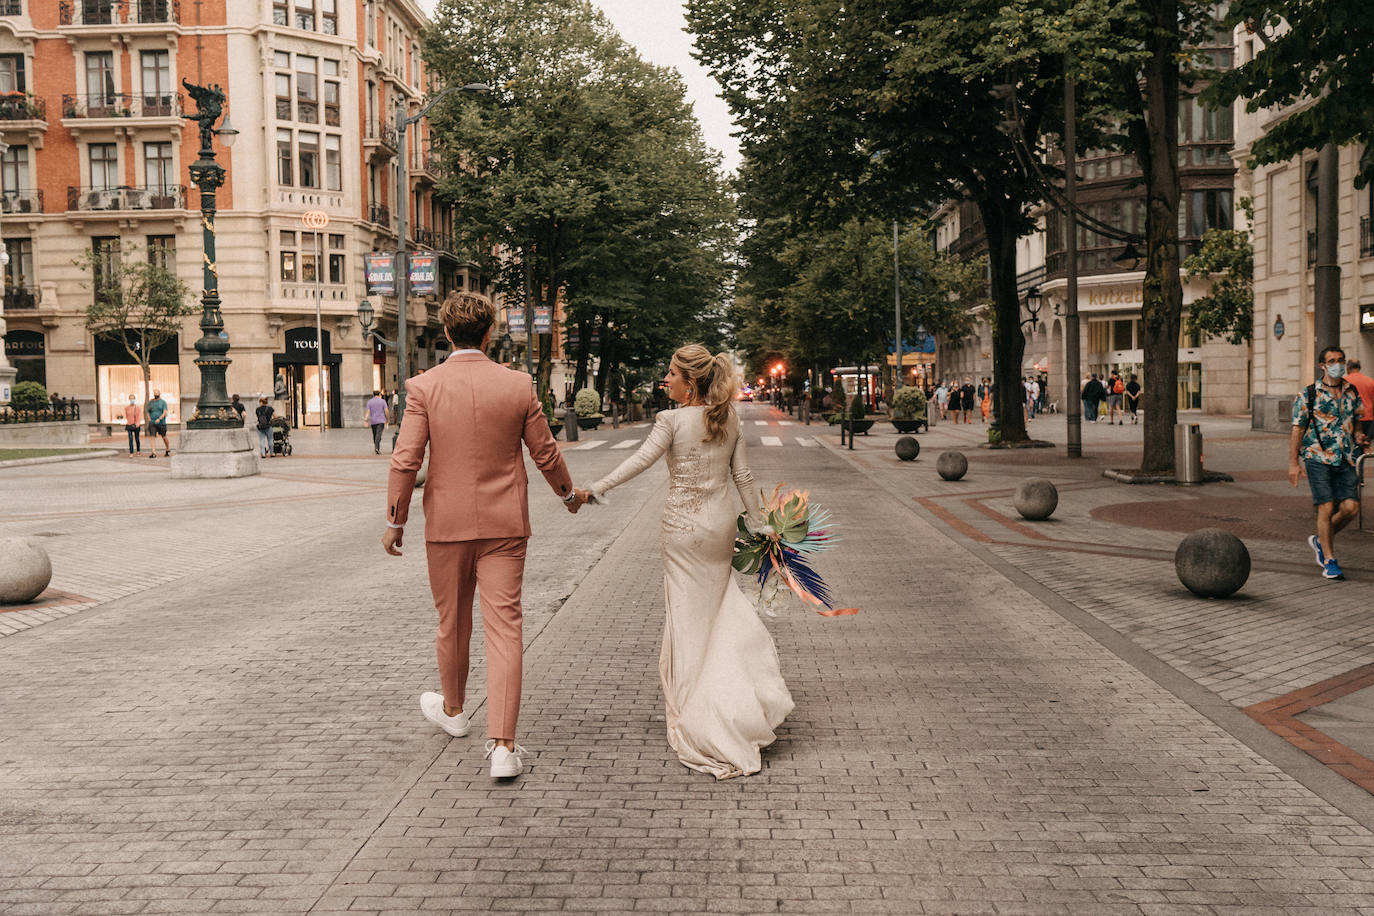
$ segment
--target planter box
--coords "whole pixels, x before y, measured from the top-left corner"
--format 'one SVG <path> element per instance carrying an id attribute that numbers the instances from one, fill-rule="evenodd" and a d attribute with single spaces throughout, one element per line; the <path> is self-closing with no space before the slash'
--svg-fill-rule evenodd
<path id="1" fill-rule="evenodd" d="M 56 446 L 87 446 L 89 441 L 90 425 L 83 420 L 66 420 L 26 423 L 0 424 L 0 445 L 11 446 L 47 445 Z"/>
<path id="2" fill-rule="evenodd" d="M 891 422 L 897 432 L 905 434 L 919 432 L 922 427 L 929 428 L 926 419 L 892 419 Z"/>
<path id="3" fill-rule="evenodd" d="M 594 430 L 600 427 L 604 417 L 600 416 L 592 417 L 578 417 L 577 422 L 579 429 L 584 430 Z"/>
<path id="4" fill-rule="evenodd" d="M 549 421 L 549 427 L 552 435 L 556 438 L 563 429 L 564 428 L 564 424 L 560 422 Z"/>
<path id="5" fill-rule="evenodd" d="M 853 433 L 866 435 L 875 423 L 873 419 L 850 419 L 844 421 L 845 427 Z"/>

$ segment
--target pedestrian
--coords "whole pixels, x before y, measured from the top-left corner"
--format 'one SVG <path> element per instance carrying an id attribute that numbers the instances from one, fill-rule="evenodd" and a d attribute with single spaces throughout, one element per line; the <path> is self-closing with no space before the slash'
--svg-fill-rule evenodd
<path id="1" fill-rule="evenodd" d="M 985 377 L 981 386 L 980 402 L 982 421 L 986 425 L 990 418 L 992 403 L 992 389 L 991 380 Z"/>
<path id="2" fill-rule="evenodd" d="M 1367 440 L 1374 434 L 1374 379 L 1364 374 L 1359 360 L 1352 359 L 1347 362 L 1346 380 L 1355 386 L 1360 396 L 1363 408 L 1360 426 Z"/>
<path id="3" fill-rule="evenodd" d="M 262 457 L 267 458 L 272 457 L 274 452 L 271 423 L 275 410 L 270 406 L 268 396 L 260 396 L 256 412 L 256 425 Z"/>
<path id="4" fill-rule="evenodd" d="M 935 390 L 935 397 L 941 420 L 948 420 L 948 408 L 950 396 L 949 388 L 943 380 Z"/>
<path id="5" fill-rule="evenodd" d="M 136 396 L 130 393 L 123 415 L 128 444 L 128 457 L 132 458 L 141 451 L 140 431 L 141 421 L 141 410 L 137 403 Z"/>
<path id="6" fill-rule="evenodd" d="M 1026 384 L 1028 399 L 1028 416 L 1032 418 L 1036 417 L 1040 412 L 1040 385 L 1037 377 L 1029 377 Z"/>
<path id="7" fill-rule="evenodd" d="M 1124 383 L 1119 374 L 1113 370 L 1106 385 L 1108 410 L 1108 422 L 1110 426 L 1114 420 L 1117 425 L 1122 425 L 1122 404 L 1124 392 Z"/>
<path id="8" fill-rule="evenodd" d="M 1096 373 L 1092 373 L 1089 380 L 1084 387 L 1082 395 L 1083 409 L 1083 422 L 1097 422 L 1100 403 L 1105 396 L 1103 386 Z"/>
<path id="9" fill-rule="evenodd" d="M 246 406 L 242 403 L 238 394 L 231 395 L 231 408 L 236 412 L 241 426 L 244 425 Z"/>
<path id="10" fill-rule="evenodd" d="M 1124 387 L 1125 405 L 1131 416 L 1133 425 L 1138 424 L 1138 413 L 1140 397 L 1142 387 L 1133 373 Z"/>
<path id="11" fill-rule="evenodd" d="M 972 382 L 972 376 L 965 376 L 963 385 L 960 390 L 960 404 L 963 421 L 966 424 L 970 424 L 976 396 L 976 389 Z"/>
<path id="12" fill-rule="evenodd" d="M 1338 580 L 1345 578 L 1334 553 L 1334 536 L 1353 520 L 1359 512 L 1357 473 L 1355 465 L 1358 450 L 1367 446 L 1368 440 L 1357 424 L 1364 411 L 1358 390 L 1345 379 L 1346 367 L 1344 352 L 1340 347 L 1325 347 L 1318 358 L 1319 381 L 1300 392 L 1295 399 L 1292 414 L 1289 479 L 1294 488 L 1305 470 L 1315 508 L 1317 533 L 1307 538 L 1324 578 Z"/>
<path id="13" fill-rule="evenodd" d="M 153 393 L 154 397 L 146 406 L 146 410 L 150 443 L 150 458 L 156 458 L 154 436 L 161 437 L 163 443 L 165 456 L 170 456 L 170 448 L 167 436 L 167 424 L 168 406 L 166 402 L 161 396 L 160 390 L 154 388 Z"/>
<path id="14" fill-rule="evenodd" d="M 1039 413 L 1047 413 L 1050 405 L 1049 394 L 1049 380 L 1048 375 L 1043 374 L 1038 378 L 1039 390 Z"/>
<path id="15" fill-rule="evenodd" d="M 439 619 L 436 649 L 442 692 L 425 691 L 418 700 L 423 716 L 451 736 L 464 737 L 470 730 L 470 709 L 465 706 L 474 597 L 480 580 L 488 688 L 485 697 L 491 777 L 512 778 L 523 772 L 522 749 L 515 742 L 521 690 L 523 648 L 521 594 L 530 528 L 523 444 L 550 487 L 574 514 L 585 502 L 576 492 L 528 375 L 499 366 L 485 355 L 497 313 L 489 301 L 469 293 L 450 293 L 439 312 L 453 351 L 445 363 L 407 382 L 409 404 L 391 457 L 383 548 L 388 555 L 399 556 L 418 472 L 429 450 L 429 471 L 423 494 L 425 542 L 431 588 Z"/>
<path id="16" fill-rule="evenodd" d="M 365 403 L 365 419 L 371 429 L 374 446 L 374 454 L 380 454 L 380 445 L 385 426 L 389 419 L 389 410 L 379 390 L 374 390 L 372 397 Z"/>

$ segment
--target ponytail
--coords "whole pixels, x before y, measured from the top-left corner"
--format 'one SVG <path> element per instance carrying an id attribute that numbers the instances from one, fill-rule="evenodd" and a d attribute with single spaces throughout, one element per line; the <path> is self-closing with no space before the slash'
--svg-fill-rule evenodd
<path id="1" fill-rule="evenodd" d="M 727 354 L 723 352 L 714 356 L 701 344 L 689 344 L 678 349 L 671 360 L 693 387 L 696 400 L 705 407 L 704 418 L 707 442 L 719 441 L 733 425 L 734 401 L 737 382 L 733 365 Z"/>

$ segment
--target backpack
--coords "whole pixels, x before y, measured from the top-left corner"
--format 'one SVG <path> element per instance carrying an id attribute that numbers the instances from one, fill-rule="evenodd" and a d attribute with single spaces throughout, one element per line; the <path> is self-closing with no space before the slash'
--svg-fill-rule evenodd
<path id="1" fill-rule="evenodd" d="M 1124 392 L 1125 388 L 1124 384 L 1120 378 L 1117 378 L 1112 387 L 1112 394 L 1121 394 Z"/>

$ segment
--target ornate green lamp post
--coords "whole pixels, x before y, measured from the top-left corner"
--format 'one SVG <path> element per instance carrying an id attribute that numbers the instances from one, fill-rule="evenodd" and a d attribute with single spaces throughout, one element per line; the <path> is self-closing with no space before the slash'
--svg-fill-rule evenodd
<path id="1" fill-rule="evenodd" d="M 227 171 L 215 161 L 213 138 L 218 135 L 227 148 L 237 135 L 227 117 L 220 128 L 214 126 L 222 114 L 226 95 L 218 85 L 200 86 L 181 81 L 196 104 L 196 113 L 183 116 L 198 123 L 201 143 L 199 157 L 189 168 L 190 177 L 200 193 L 204 251 L 201 336 L 195 343 L 198 356 L 195 362 L 200 373 L 200 390 L 196 410 L 186 425 L 179 450 L 172 463 L 172 477 L 208 478 L 249 476 L 258 472 L 256 450 L 249 444 L 242 430 L 243 423 L 230 405 L 226 384 L 229 343 L 220 307 L 215 241 L 216 192 L 224 183 Z"/>

